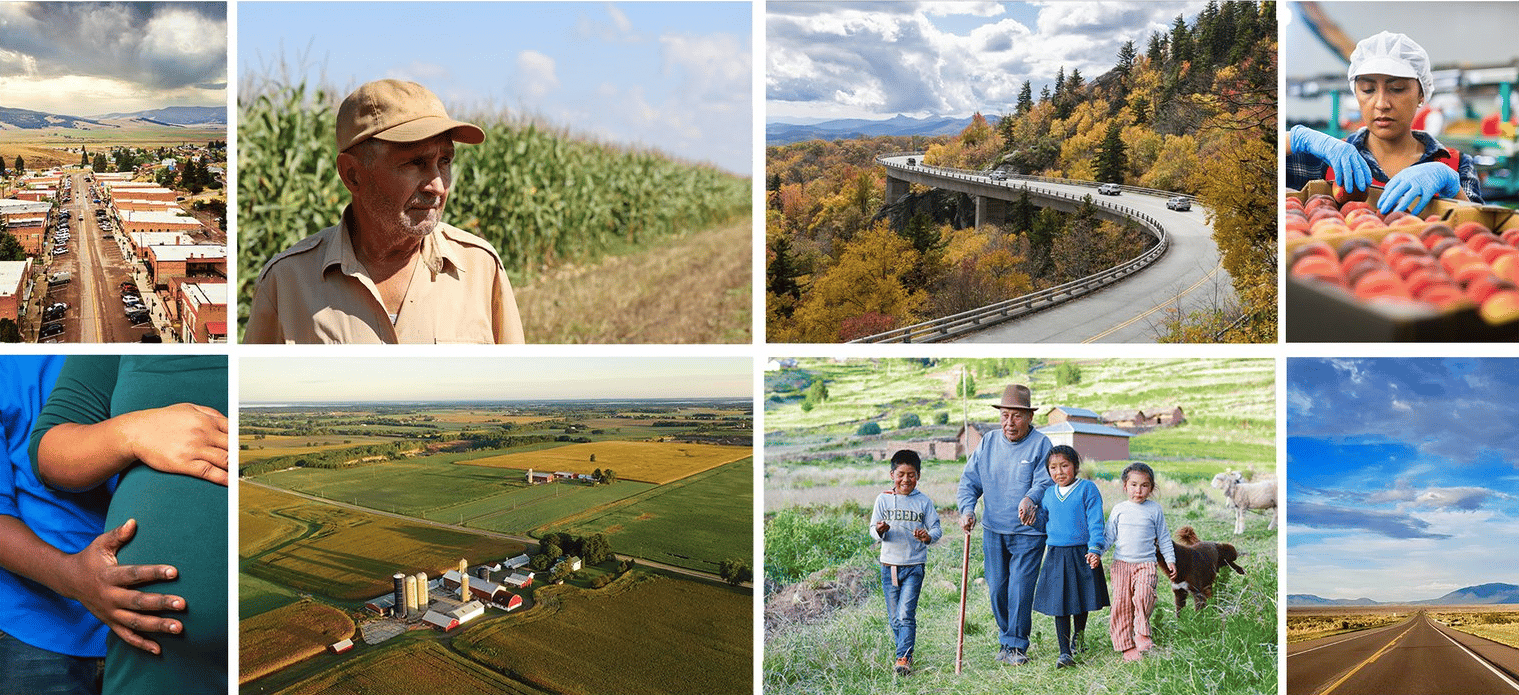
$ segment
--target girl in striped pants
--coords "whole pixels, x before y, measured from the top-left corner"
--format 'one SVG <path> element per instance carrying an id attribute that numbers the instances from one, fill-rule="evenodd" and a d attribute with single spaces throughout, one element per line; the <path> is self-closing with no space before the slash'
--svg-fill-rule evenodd
<path id="1" fill-rule="evenodd" d="M 1154 471 L 1145 463 L 1133 463 L 1124 469 L 1121 480 L 1127 499 L 1114 505 L 1104 531 L 1108 545 L 1114 549 L 1112 606 L 1110 632 L 1114 649 L 1122 653 L 1125 661 L 1137 661 L 1153 646 L 1149 619 L 1156 602 L 1156 548 L 1166 561 L 1167 571 L 1175 580 L 1175 558 L 1174 549 L 1160 504 L 1148 498 L 1154 493 Z"/>

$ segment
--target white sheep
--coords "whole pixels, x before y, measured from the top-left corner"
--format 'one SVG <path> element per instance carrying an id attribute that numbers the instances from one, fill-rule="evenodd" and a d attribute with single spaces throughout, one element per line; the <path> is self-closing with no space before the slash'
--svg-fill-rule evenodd
<path id="1" fill-rule="evenodd" d="M 1267 530 L 1275 529 L 1277 489 L 1275 478 L 1257 482 L 1243 482 L 1243 478 L 1239 472 L 1228 470 L 1216 475 L 1212 481 L 1212 486 L 1223 491 L 1226 501 L 1235 508 L 1236 517 L 1235 534 L 1242 534 L 1244 526 L 1244 515 L 1246 510 L 1262 511 L 1270 509 L 1271 519 Z"/>

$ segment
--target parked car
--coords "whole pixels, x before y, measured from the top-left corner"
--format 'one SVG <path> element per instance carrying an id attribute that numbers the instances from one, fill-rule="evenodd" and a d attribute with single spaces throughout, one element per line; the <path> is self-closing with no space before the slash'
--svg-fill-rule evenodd
<path id="1" fill-rule="evenodd" d="M 1099 194 L 1106 195 L 1121 195 L 1121 188 L 1116 184 L 1110 183 L 1106 183 L 1099 186 L 1098 189 Z"/>
<path id="2" fill-rule="evenodd" d="M 1190 211 L 1191 207 L 1191 203 L 1190 199 L 1184 196 L 1175 196 L 1168 199 L 1166 208 L 1177 211 Z"/>
<path id="3" fill-rule="evenodd" d="M 149 332 L 144 334 L 140 338 L 140 342 L 145 343 L 163 343 L 161 336 L 154 332 Z"/>
<path id="4" fill-rule="evenodd" d="M 47 338 L 62 334 L 64 331 L 64 327 L 61 322 L 45 324 L 39 332 L 39 338 Z"/>

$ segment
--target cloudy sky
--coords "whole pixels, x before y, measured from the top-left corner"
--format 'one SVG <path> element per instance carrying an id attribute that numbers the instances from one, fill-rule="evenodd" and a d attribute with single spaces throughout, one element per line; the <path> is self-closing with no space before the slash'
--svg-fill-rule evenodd
<path id="1" fill-rule="evenodd" d="M 752 358 L 660 358 L 626 357 L 559 358 L 539 357 L 495 358 L 447 357 L 432 358 L 418 357 L 281 358 L 245 357 L 240 360 L 240 401 L 244 404 L 353 401 L 478 400 L 622 398 L 702 398 L 751 397 L 753 392 Z"/>
<path id="2" fill-rule="evenodd" d="M 0 106 L 86 117 L 116 112 L 129 112 L 173 106 L 225 106 L 227 102 L 227 32 L 226 3 L 138 2 L 106 3 L 48 2 L 0 2 Z"/>
<path id="3" fill-rule="evenodd" d="M 1519 583 L 1519 570 L 1506 560 L 1519 545 L 1519 378 L 1519 359 L 1295 359 L 1288 361 L 1287 406 L 1288 448 L 1287 497 L 1288 593 L 1314 594 L 1327 598 L 1370 598 L 1381 601 L 1436 599 L 1458 588 L 1492 582 Z"/>
<path id="4" fill-rule="evenodd" d="M 1192 22 L 1206 2 L 1104 3 L 890 2 L 772 2 L 766 5 L 766 120 L 794 122 L 840 118 L 887 118 L 900 114 L 911 116 L 967 116 L 974 112 L 1001 113 L 1012 110 L 1023 81 L 1030 80 L 1036 99 L 1043 84 L 1053 86 L 1057 71 L 1079 69 L 1084 78 L 1092 79 L 1112 69 L 1121 45 L 1131 39 L 1142 54 L 1152 31 L 1166 31 L 1179 13 Z"/>
<path id="5" fill-rule="evenodd" d="M 750 3 L 678 2 L 579 3 L 560 2 L 364 3 L 359 13 L 354 3 L 237 3 L 239 85 L 251 77 L 284 75 L 347 92 L 361 83 L 386 77 L 413 80 L 428 86 L 451 107 L 527 112 L 573 132 L 622 144 L 651 147 L 686 160 L 709 162 L 739 174 L 752 172 L 752 12 Z"/>

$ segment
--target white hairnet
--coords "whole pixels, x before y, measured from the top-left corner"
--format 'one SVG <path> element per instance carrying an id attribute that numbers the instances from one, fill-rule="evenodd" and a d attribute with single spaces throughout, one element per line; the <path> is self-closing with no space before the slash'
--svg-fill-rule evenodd
<path id="1" fill-rule="evenodd" d="M 1422 88 L 1422 98 L 1427 99 L 1432 95 L 1433 83 L 1428 56 L 1424 49 L 1406 35 L 1384 31 L 1359 42 L 1350 59 L 1348 78 L 1353 91 L 1356 78 L 1363 75 L 1378 74 L 1417 79 Z"/>

